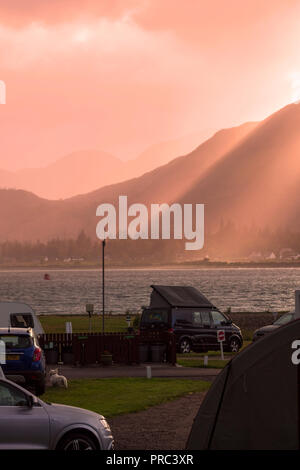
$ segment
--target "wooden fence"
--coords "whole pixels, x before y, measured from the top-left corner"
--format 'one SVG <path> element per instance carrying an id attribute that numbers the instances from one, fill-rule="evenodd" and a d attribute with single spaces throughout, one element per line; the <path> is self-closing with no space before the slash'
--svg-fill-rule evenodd
<path id="1" fill-rule="evenodd" d="M 39 341 L 46 354 L 46 359 L 52 357 L 54 362 L 66 362 L 66 357 L 69 363 L 84 365 L 91 364 L 96 364 L 101 362 L 101 355 L 106 351 L 110 352 L 114 363 L 127 364 L 140 363 L 140 344 L 148 344 L 150 349 L 152 345 L 164 345 L 166 362 L 170 363 L 174 365 L 176 362 L 176 349 L 175 338 L 172 333 L 162 332 L 152 332 L 150 331 L 139 334 L 132 333 L 108 333 L 104 334 L 98 333 L 75 333 L 71 334 L 65 333 L 48 333 L 39 336 Z"/>

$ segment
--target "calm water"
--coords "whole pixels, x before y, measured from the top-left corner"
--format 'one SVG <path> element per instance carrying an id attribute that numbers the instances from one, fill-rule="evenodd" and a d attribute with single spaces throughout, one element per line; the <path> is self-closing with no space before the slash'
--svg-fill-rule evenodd
<path id="1" fill-rule="evenodd" d="M 115 313 L 124 313 L 127 309 L 138 310 L 140 306 L 149 304 L 150 284 L 175 285 L 191 285 L 197 288 L 222 310 L 231 307 L 233 311 L 263 311 L 267 309 L 272 311 L 294 309 L 294 290 L 300 288 L 300 268 L 278 268 L 276 269 L 225 269 L 173 270 L 107 270 L 106 275 L 106 310 Z M 94 270 L 64 270 L 50 271 L 51 280 L 47 281 L 43 279 L 44 271 L 0 271 L 0 300 L 21 301 L 28 303 L 39 313 L 46 314 L 72 314 L 85 313 L 85 303 L 94 303 L 96 311 L 101 312 L 102 292 L 102 281 L 101 272 Z"/>

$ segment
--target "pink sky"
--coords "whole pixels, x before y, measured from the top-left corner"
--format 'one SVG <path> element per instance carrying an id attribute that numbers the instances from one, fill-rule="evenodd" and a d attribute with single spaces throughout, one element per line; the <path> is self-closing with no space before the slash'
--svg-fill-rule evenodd
<path id="1" fill-rule="evenodd" d="M 0 79 L 7 83 L 7 105 L 0 105 L 0 168 L 14 169 L 31 166 L 43 166 L 65 154 L 75 150 L 94 148 L 109 152 L 122 159 L 134 158 L 153 143 L 175 138 L 206 129 L 228 127 L 250 120 L 259 120 L 295 99 L 300 88 L 299 22 L 300 4 L 299 0 L 187 0 L 42 0 L 2 0 L 0 6 Z"/>

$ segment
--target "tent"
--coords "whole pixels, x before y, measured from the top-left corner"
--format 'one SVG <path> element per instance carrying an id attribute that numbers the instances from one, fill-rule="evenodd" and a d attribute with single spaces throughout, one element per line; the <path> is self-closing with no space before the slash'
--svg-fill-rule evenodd
<path id="1" fill-rule="evenodd" d="M 300 363 L 300 320 L 298 319 L 283 326 L 256 342 L 251 344 L 231 360 L 215 380 L 204 400 L 194 421 L 187 445 L 187 450 L 202 450 L 206 449 L 225 450 L 291 450 L 300 449 Z"/>
<path id="2" fill-rule="evenodd" d="M 215 308 L 211 302 L 202 294 L 195 288 L 190 286 L 171 286 L 151 285 L 152 290 L 150 301 L 150 308 L 163 307 L 171 308 L 182 307 L 192 307 Z"/>

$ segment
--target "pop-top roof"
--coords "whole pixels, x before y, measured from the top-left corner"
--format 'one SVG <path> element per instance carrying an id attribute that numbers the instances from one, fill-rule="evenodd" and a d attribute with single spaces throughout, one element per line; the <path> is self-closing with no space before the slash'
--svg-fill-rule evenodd
<path id="1" fill-rule="evenodd" d="M 214 307 L 212 303 L 202 294 L 195 288 L 190 286 L 171 286 L 151 285 L 154 291 L 160 295 L 171 307 L 205 307 L 210 308 Z"/>

